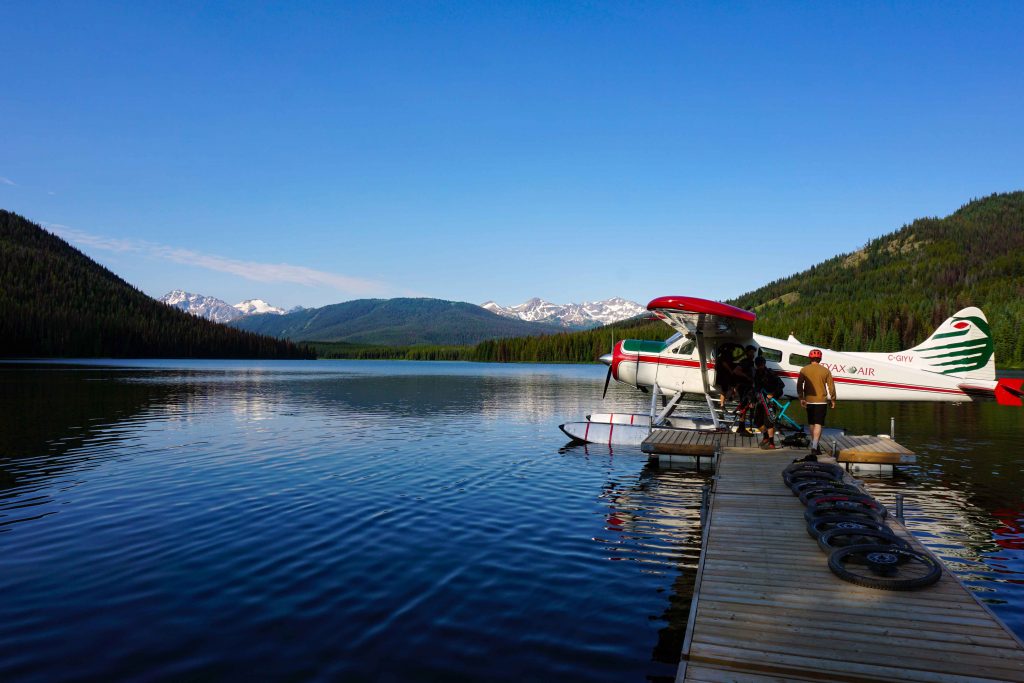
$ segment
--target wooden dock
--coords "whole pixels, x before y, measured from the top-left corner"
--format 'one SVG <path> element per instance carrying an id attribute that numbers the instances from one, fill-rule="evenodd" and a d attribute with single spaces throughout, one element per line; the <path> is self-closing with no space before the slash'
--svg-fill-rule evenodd
<path id="1" fill-rule="evenodd" d="M 705 458 L 712 459 L 724 448 L 757 448 L 760 436 L 741 436 L 735 433 L 711 431 L 655 427 L 641 445 L 642 451 L 669 463 L 677 461 L 692 462 Z M 821 445 L 822 451 L 834 450 L 837 462 L 844 464 L 856 464 L 886 466 L 914 464 L 917 456 L 908 449 L 891 439 L 878 436 L 842 436 L 834 439 L 822 439 Z"/>
<path id="2" fill-rule="evenodd" d="M 679 455 L 712 457 L 723 447 L 756 448 L 760 437 L 744 436 L 730 432 L 668 428 L 654 428 L 641 445 L 641 451 L 654 455 Z"/>
<path id="3" fill-rule="evenodd" d="M 894 440 L 888 438 L 875 436 L 843 436 L 835 439 L 836 459 L 838 463 L 860 463 L 893 465 L 898 464 L 910 464 L 916 462 L 916 455 Z"/>
<path id="4" fill-rule="evenodd" d="M 945 568 L 940 582 L 919 591 L 895 592 L 859 587 L 839 579 L 828 570 L 827 557 L 805 531 L 804 507 L 783 483 L 780 472 L 801 450 L 768 451 L 724 447 L 720 453 L 682 656 L 676 681 L 842 681 L 862 683 L 880 681 L 959 682 L 1024 681 L 1024 644 Z M 921 550 L 905 528 L 890 519 L 889 527 Z"/>

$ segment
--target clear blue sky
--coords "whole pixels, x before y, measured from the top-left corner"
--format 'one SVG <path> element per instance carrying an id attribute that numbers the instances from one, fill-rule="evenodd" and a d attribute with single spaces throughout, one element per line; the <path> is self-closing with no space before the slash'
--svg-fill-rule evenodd
<path id="1" fill-rule="evenodd" d="M 621 295 L 642 302 L 666 293 L 728 298 L 862 244 L 921 215 L 945 215 L 975 196 L 1024 188 L 1024 3 L 1001 3 L 659 3 L 655 2 L 167 3 L 7 2 L 0 5 L 3 65 L 0 71 L 0 205 L 56 229 L 93 257 L 154 297 L 176 287 L 235 301 L 256 296 L 282 306 L 319 305 L 368 296 L 416 295 L 512 305 L 534 295 L 562 303 Z M 731 266 L 723 267 L 721 243 L 732 244 Z"/>

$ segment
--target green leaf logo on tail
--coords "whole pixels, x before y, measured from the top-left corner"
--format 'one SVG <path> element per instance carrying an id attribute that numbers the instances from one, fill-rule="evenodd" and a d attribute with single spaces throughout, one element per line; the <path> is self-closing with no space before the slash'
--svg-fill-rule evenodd
<path id="1" fill-rule="evenodd" d="M 923 359 L 947 359 L 940 362 L 932 362 L 932 366 L 945 368 L 940 371 L 944 374 L 957 374 L 985 368 L 994 354 L 994 345 L 988 323 L 981 318 L 973 316 L 954 317 L 953 331 L 934 335 L 931 341 L 967 336 L 975 327 L 983 336 L 968 340 L 951 342 L 918 349 Z M 929 352 L 938 352 L 931 355 L 924 355 Z"/>

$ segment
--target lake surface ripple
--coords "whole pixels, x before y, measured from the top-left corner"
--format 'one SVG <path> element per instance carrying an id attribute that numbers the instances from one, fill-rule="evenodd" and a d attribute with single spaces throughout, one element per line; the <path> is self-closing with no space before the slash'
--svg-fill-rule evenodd
<path id="1" fill-rule="evenodd" d="M 704 474 L 653 467 L 636 449 L 568 447 L 556 426 L 598 409 L 632 411 L 643 404 L 630 389 L 615 386 L 601 403 L 604 366 L 517 366 L 458 363 L 86 361 L 74 364 L 0 365 L 0 681 L 262 679 L 373 681 L 670 681 L 681 649 L 699 550 L 699 503 Z M 922 454 L 918 468 L 868 485 L 884 502 L 906 493 L 908 525 L 966 579 L 1019 634 L 1024 634 L 1024 430 L 1020 413 L 993 406 L 845 406 L 835 420 L 860 433 L 884 431 L 895 414 L 899 440 Z"/>

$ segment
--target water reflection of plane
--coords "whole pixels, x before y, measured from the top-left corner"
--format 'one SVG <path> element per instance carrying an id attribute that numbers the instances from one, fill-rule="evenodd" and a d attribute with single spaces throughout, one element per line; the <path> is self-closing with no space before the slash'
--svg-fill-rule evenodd
<path id="1" fill-rule="evenodd" d="M 992 532 L 996 544 L 1005 549 L 1020 551 L 1024 551 L 1024 508 L 1016 508 L 1014 509 L 1002 509 L 994 510 L 992 514 L 1000 524 Z M 1024 580 L 1020 580 L 1016 583 L 1024 583 Z"/>

